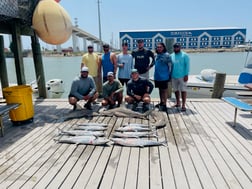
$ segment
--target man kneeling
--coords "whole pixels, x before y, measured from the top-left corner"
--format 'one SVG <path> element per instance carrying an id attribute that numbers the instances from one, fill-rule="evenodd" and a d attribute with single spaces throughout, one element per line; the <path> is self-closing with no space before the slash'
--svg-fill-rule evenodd
<path id="1" fill-rule="evenodd" d="M 123 92 L 123 88 L 119 80 L 114 79 L 114 73 L 112 72 L 108 72 L 107 76 L 107 80 L 103 85 L 103 95 L 104 99 L 102 101 L 102 106 L 106 106 L 109 105 L 109 107 L 107 108 L 112 109 L 115 105 L 118 107 L 120 107 L 120 105 L 122 102 Z M 117 106 L 116 104 L 117 101 Z"/>
<path id="2" fill-rule="evenodd" d="M 73 104 L 73 109 L 74 111 L 77 107 L 77 103 L 79 100 L 83 100 L 87 101 L 85 105 L 84 104 L 84 108 L 91 110 L 91 102 L 95 101 L 96 100 L 98 96 L 98 92 L 96 92 L 96 86 L 94 81 L 92 77 L 90 76 L 88 76 L 88 68 L 86 67 L 82 67 L 81 71 L 81 75 L 74 79 L 74 80 L 72 83 L 71 90 L 69 96 L 69 102 L 72 106 Z"/>
<path id="3" fill-rule="evenodd" d="M 151 82 L 147 79 L 140 77 L 137 69 L 132 69 L 131 74 L 131 78 L 127 84 L 127 94 L 125 98 L 125 101 L 129 104 L 133 104 L 133 110 L 136 110 L 137 105 L 141 100 L 143 103 L 143 111 L 147 111 L 149 109 L 149 105 L 151 101 L 150 95 L 152 91 L 154 86 L 153 86 L 152 82 Z"/>

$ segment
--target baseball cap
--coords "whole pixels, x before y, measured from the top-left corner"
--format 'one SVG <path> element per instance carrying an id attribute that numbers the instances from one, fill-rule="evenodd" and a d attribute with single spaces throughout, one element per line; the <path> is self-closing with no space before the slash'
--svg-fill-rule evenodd
<path id="1" fill-rule="evenodd" d="M 138 73 L 138 70 L 137 69 L 133 69 L 132 68 L 131 73 Z"/>
<path id="2" fill-rule="evenodd" d="M 114 76 L 114 73 L 113 72 L 109 72 L 108 71 L 107 76 Z"/>
<path id="3" fill-rule="evenodd" d="M 88 70 L 89 72 L 88 67 L 82 67 L 81 71 L 84 72 L 88 72 Z"/>
<path id="4" fill-rule="evenodd" d="M 182 46 L 178 43 L 176 43 L 172 46 L 175 47 L 180 47 Z"/>
<path id="5" fill-rule="evenodd" d="M 138 38 L 137 43 L 141 43 L 144 42 L 143 39 L 139 39 Z"/>
<path id="6" fill-rule="evenodd" d="M 108 48 L 109 48 L 109 44 L 104 44 L 103 47 Z"/>

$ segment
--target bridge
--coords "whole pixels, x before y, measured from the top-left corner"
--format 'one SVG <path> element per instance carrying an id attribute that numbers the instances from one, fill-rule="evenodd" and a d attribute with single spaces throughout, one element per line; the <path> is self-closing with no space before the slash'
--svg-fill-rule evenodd
<path id="1" fill-rule="evenodd" d="M 83 42 L 83 51 L 87 51 L 87 41 L 89 41 L 93 46 L 96 45 L 96 50 L 101 52 L 102 48 L 102 45 L 106 43 L 105 42 L 100 40 L 100 39 L 93 35 L 75 26 L 73 26 L 72 33 L 73 51 L 73 52 L 77 52 L 81 51 L 80 48 L 79 42 L 78 38 L 82 38 Z M 60 52 L 61 52 L 61 48 L 60 45 L 57 45 L 57 51 Z M 111 50 L 116 50 L 111 44 L 110 45 Z"/>

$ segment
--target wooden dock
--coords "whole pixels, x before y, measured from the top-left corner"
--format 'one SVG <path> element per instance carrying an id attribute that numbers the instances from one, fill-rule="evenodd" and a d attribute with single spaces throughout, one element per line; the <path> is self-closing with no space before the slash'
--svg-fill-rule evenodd
<path id="1" fill-rule="evenodd" d="M 234 108 L 220 99 L 188 99 L 186 112 L 181 112 L 176 108 L 169 108 L 167 113 L 160 112 L 160 116 L 167 121 L 166 127 L 157 130 L 158 138 L 155 140 L 167 140 L 167 146 L 146 147 L 142 148 L 134 147 L 124 147 L 116 145 L 100 146 L 64 144 L 57 143 L 53 140 L 57 134 L 58 128 L 67 129 L 78 123 L 93 121 L 108 123 L 107 137 L 110 138 L 111 133 L 122 124 L 130 122 L 143 123 L 149 123 L 149 121 L 140 119 L 109 117 L 93 117 L 87 118 L 83 117 L 64 121 L 64 117 L 68 114 L 72 107 L 68 103 L 66 99 L 35 100 L 35 109 L 34 122 L 26 125 L 12 127 L 7 115 L 4 120 L 6 131 L 4 137 L 0 138 L 0 188 L 40 188 L 85 188 L 89 189 L 98 188 L 104 189 L 139 188 L 143 189 L 154 188 L 184 189 L 211 188 L 219 189 L 240 188 L 248 189 L 252 188 L 252 113 L 238 111 L 236 128 L 231 127 L 234 115 Z M 167 102 L 168 107 L 172 106 L 173 102 Z M 153 104 L 159 103 L 155 100 Z"/>

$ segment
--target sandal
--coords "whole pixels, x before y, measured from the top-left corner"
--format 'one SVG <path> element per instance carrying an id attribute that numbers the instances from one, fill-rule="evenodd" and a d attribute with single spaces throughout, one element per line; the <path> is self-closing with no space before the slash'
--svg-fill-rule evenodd
<path id="1" fill-rule="evenodd" d="M 176 104 L 171 107 L 178 107 L 176 108 L 180 107 L 180 104 Z"/>
<path id="2" fill-rule="evenodd" d="M 185 106 L 184 108 L 183 106 L 181 109 L 182 112 L 185 112 L 186 110 Z"/>

